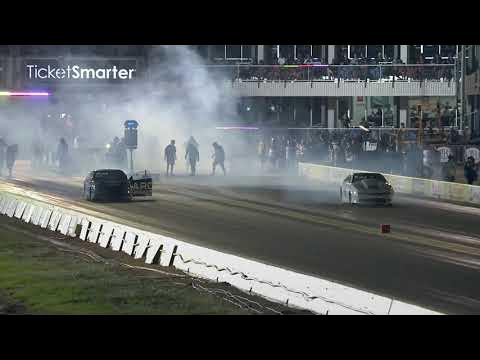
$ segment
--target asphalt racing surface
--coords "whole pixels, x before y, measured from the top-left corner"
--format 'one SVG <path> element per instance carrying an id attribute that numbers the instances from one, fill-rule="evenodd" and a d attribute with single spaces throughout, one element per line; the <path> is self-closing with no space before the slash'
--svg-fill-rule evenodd
<path id="1" fill-rule="evenodd" d="M 88 209 L 106 217 L 110 216 L 123 219 L 133 224 L 203 246 L 334 281 L 435 310 L 443 313 L 468 314 L 480 313 L 480 208 L 431 200 L 397 197 L 393 207 L 369 207 L 342 205 L 339 201 L 339 188 L 308 182 L 297 177 L 261 176 L 207 176 L 162 178 L 161 183 L 154 185 L 154 196 L 150 198 L 139 198 L 129 202 L 90 203 L 84 200 L 82 194 L 82 179 L 47 176 L 31 176 L 28 172 L 16 173 L 13 179 L 0 181 L 1 187 L 52 198 L 63 205 Z M 391 224 L 391 234 L 380 234 L 380 224 Z"/>

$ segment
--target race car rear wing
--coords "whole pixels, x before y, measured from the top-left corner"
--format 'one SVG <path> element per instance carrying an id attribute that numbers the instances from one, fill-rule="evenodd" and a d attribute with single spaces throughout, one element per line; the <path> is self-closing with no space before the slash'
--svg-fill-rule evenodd
<path id="1" fill-rule="evenodd" d="M 129 180 L 130 193 L 132 197 L 139 196 L 152 196 L 152 177 L 146 170 L 143 172 L 138 172 L 130 175 Z"/>

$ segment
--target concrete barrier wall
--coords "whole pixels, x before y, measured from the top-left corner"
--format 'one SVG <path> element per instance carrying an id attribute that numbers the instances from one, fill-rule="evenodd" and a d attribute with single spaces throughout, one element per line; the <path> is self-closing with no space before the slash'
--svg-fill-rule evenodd
<path id="1" fill-rule="evenodd" d="M 0 191 L 0 212 L 6 216 L 17 218 L 24 222 L 73 237 L 77 236 L 83 241 L 88 241 L 115 251 L 122 251 L 138 259 L 143 259 L 148 264 L 157 264 L 161 266 L 173 266 L 189 274 L 220 282 L 226 282 L 246 292 L 253 293 L 287 305 L 310 310 L 319 314 L 436 314 L 438 313 L 406 303 L 311 276 L 291 271 L 184 242 L 158 234 L 144 231 L 106 220 L 55 206 L 33 199 Z M 325 173 L 325 169 L 320 168 L 303 167 L 320 176 Z M 330 174 L 338 174 L 341 170 L 335 169 Z"/>
<path id="2" fill-rule="evenodd" d="M 475 204 L 480 204 L 480 186 L 469 185 L 418 178 L 407 177 L 387 174 L 383 174 L 392 185 L 396 193 L 420 196 L 430 198 L 447 200 Z M 340 186 L 342 182 L 346 177 L 354 172 L 367 172 L 360 170 L 327 166 L 315 164 L 303 163 L 299 163 L 299 175 L 315 180 Z"/>

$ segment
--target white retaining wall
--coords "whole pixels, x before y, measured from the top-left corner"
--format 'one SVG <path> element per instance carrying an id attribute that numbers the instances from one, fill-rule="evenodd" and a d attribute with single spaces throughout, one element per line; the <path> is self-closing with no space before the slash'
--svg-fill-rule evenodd
<path id="1" fill-rule="evenodd" d="M 391 183 L 396 193 L 406 194 L 430 198 L 454 201 L 476 204 L 480 204 L 480 186 L 471 185 L 417 178 L 393 175 L 387 174 L 383 174 L 387 180 Z M 359 170 L 306 163 L 299 163 L 299 175 L 322 182 L 334 184 L 339 186 L 346 177 L 354 172 L 369 172 L 367 171 Z"/>
<path id="2" fill-rule="evenodd" d="M 46 203 L 0 191 L 0 213 L 10 217 L 15 217 L 28 223 L 73 237 L 78 236 L 81 240 L 91 242 L 114 251 L 123 251 L 137 259 L 144 259 L 147 264 L 157 264 L 161 266 L 172 266 L 193 275 L 220 282 L 226 282 L 240 289 L 292 306 L 309 310 L 321 314 L 439 314 L 432 311 L 392 299 L 338 284 L 333 282 L 268 265 L 184 242 L 158 234 L 144 231 L 81 213 L 50 205 Z"/>

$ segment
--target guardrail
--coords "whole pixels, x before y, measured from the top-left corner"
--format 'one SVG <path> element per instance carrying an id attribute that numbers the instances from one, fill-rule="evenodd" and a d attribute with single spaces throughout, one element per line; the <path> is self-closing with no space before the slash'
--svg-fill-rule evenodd
<path id="1" fill-rule="evenodd" d="M 440 181 L 386 174 L 383 174 L 392 185 L 396 193 L 420 196 L 431 198 L 475 204 L 480 204 L 480 186 L 462 184 Z M 368 171 L 335 167 L 305 163 L 298 163 L 299 175 L 304 176 L 311 179 L 333 184 L 340 186 L 341 183 L 346 177 L 354 172 L 368 172 Z"/>
<path id="2" fill-rule="evenodd" d="M 184 242 L 162 235 L 145 231 L 75 211 L 52 205 L 35 199 L 0 190 L 0 214 L 13 217 L 36 226 L 80 239 L 116 251 L 122 251 L 137 259 L 144 259 L 145 263 L 163 266 L 172 266 L 189 274 L 220 282 L 226 282 L 240 289 L 287 305 L 310 310 L 319 314 L 439 314 L 423 308 L 318 278 L 290 271 Z"/>
<path id="3" fill-rule="evenodd" d="M 340 79 L 346 81 L 449 81 L 455 80 L 456 64 L 414 64 L 410 65 L 400 64 L 379 64 L 357 65 L 336 65 L 314 64 L 282 65 L 247 65 L 239 64 L 237 65 L 206 65 L 205 67 L 211 74 L 233 80 L 252 81 L 256 82 L 261 81 L 334 81 Z"/>

